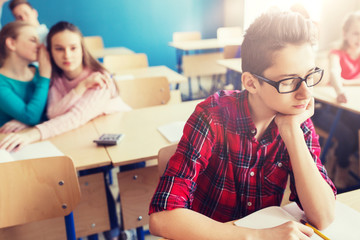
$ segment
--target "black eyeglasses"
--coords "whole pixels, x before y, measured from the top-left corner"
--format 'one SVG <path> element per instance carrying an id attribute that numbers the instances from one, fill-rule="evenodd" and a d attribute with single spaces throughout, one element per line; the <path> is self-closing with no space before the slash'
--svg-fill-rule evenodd
<path id="1" fill-rule="evenodd" d="M 298 77 L 294 77 L 283 79 L 277 82 L 255 74 L 252 74 L 252 75 L 276 88 L 279 93 L 281 94 L 290 93 L 295 91 L 298 90 L 304 80 L 305 84 L 306 83 L 307 87 L 312 87 L 318 84 L 321 80 L 323 76 L 324 72 L 324 70 L 317 67 L 316 67 L 313 72 L 312 72 L 305 76 L 305 78 Z"/>

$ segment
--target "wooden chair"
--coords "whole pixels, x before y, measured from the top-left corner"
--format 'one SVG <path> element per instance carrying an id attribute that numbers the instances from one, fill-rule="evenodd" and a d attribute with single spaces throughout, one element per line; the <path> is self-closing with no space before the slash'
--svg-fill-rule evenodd
<path id="1" fill-rule="evenodd" d="M 129 69 L 142 68 L 149 67 L 147 55 L 143 53 L 139 53 L 137 54 L 128 54 L 112 55 L 108 55 L 104 56 L 103 60 L 103 64 L 106 69 L 112 73 L 117 73 L 118 70 Z"/>
<path id="2" fill-rule="evenodd" d="M 212 53 L 205 53 L 190 55 L 184 55 L 182 58 L 182 62 L 183 74 L 188 77 L 189 87 L 189 99 L 192 99 L 192 95 L 191 80 L 195 76 L 198 80 L 199 90 L 204 92 L 207 96 L 206 90 L 201 86 L 200 82 L 200 78 L 205 76 L 209 77 L 211 76 L 213 81 L 213 85 L 211 91 L 212 92 L 214 91 L 219 87 L 215 84 L 219 84 L 222 76 L 226 74 L 226 68 L 218 64 L 217 61 L 224 58 L 223 53 L 221 52 L 214 52 Z"/>
<path id="3" fill-rule="evenodd" d="M 61 216 L 65 217 L 67 236 L 68 239 L 76 239 L 72 212 L 75 207 L 80 201 L 80 189 L 76 171 L 72 161 L 68 156 L 60 156 L 58 157 L 52 157 L 0 163 L 0 228 L 4 228 L 57 217 Z"/>
<path id="4" fill-rule="evenodd" d="M 142 226 L 147 225 L 149 222 L 148 209 L 149 211 L 149 204 L 153 195 L 159 180 L 157 166 L 150 166 L 152 167 L 137 168 L 137 169 L 121 172 L 117 174 L 118 179 L 121 207 L 122 223 L 125 230 L 137 228 L 137 233 L 141 235 L 142 230 Z"/>
<path id="5" fill-rule="evenodd" d="M 96 51 L 104 49 L 104 45 L 103 40 L 101 36 L 84 36 L 83 39 L 84 43 L 86 47 L 89 51 L 90 53 L 94 53 L 92 52 Z"/>
<path id="6" fill-rule="evenodd" d="M 224 88 L 231 89 L 237 89 L 241 90 L 242 86 L 241 81 L 241 73 L 228 69 L 226 71 L 226 87 Z M 223 55 L 224 53 L 224 59 L 239 58 L 240 58 L 241 52 L 241 46 L 239 45 L 226 45 L 224 48 Z"/>
<path id="7" fill-rule="evenodd" d="M 124 80 L 117 80 L 116 84 L 119 90 L 119 93 L 121 97 L 127 104 L 133 108 L 141 108 L 151 106 L 159 105 L 168 103 L 170 99 L 170 92 L 169 83 L 166 77 L 153 77 L 149 78 L 143 78 Z"/>
<path id="8" fill-rule="evenodd" d="M 190 32 L 174 32 L 172 37 L 172 41 L 175 42 L 189 41 L 200 40 L 202 37 L 200 32 L 198 31 L 194 31 Z M 183 72 L 182 65 L 182 50 L 176 49 L 177 66 L 177 70 L 180 74 L 181 73 Z M 187 55 L 189 54 L 189 51 L 184 51 L 184 54 Z M 179 84 L 176 84 L 176 89 L 180 88 L 179 87 Z M 189 82 L 189 88 L 191 88 L 190 83 L 190 79 Z"/>
<path id="9" fill-rule="evenodd" d="M 191 32 L 174 32 L 172 38 L 173 42 L 187 41 L 194 40 L 200 40 L 201 38 L 201 33 L 198 31 L 195 31 Z"/>
<path id="10" fill-rule="evenodd" d="M 158 166 L 145 167 L 118 173 L 118 180 L 121 204 L 121 208 L 123 224 L 125 230 L 135 228 L 137 228 L 137 233 L 141 235 L 141 228 L 149 223 L 149 218 L 148 214 L 149 204 L 159 181 L 159 176 L 161 176 L 165 169 L 169 159 L 175 152 L 177 144 L 173 144 L 160 149 L 158 156 Z M 139 235 L 137 239 L 143 239 Z"/>
<path id="11" fill-rule="evenodd" d="M 322 79 L 318 86 L 324 86 L 329 85 L 330 79 L 330 74 L 329 51 L 327 50 L 322 50 L 324 51 L 317 52 L 315 58 L 315 62 L 316 66 L 324 70 L 324 74 Z"/>
<path id="12" fill-rule="evenodd" d="M 169 160 L 176 151 L 178 143 L 177 145 L 177 143 L 166 146 L 160 149 L 158 153 L 158 173 L 159 177 L 161 177 L 165 171 L 167 164 Z"/>

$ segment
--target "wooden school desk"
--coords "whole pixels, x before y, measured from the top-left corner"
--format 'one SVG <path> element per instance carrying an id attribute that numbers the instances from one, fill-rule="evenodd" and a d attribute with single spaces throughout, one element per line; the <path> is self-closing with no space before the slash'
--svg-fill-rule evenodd
<path id="1" fill-rule="evenodd" d="M 241 58 L 230 58 L 228 59 L 222 59 L 217 61 L 217 63 L 229 69 L 237 72 L 242 73 L 241 64 Z"/>
<path id="2" fill-rule="evenodd" d="M 348 192 L 342 193 L 338 195 L 337 196 L 337 200 L 345 204 L 359 212 L 360 212 L 360 189 L 359 189 Z"/>
<path id="3" fill-rule="evenodd" d="M 315 86 L 313 91 L 313 95 L 316 100 L 335 106 L 338 110 L 334 121 L 330 129 L 328 137 L 324 146 L 322 150 L 321 157 L 319 158 L 324 159 L 328 150 L 330 146 L 331 140 L 335 130 L 338 122 L 340 119 L 343 110 L 347 110 L 355 113 L 360 115 L 360 99 L 359 95 L 360 91 L 360 86 L 348 86 L 344 88 L 348 101 L 347 103 L 338 103 L 336 100 L 336 93 L 332 86 Z"/>
<path id="4" fill-rule="evenodd" d="M 195 109 L 195 106 L 201 101 L 189 101 L 176 104 L 163 105 L 138 109 L 127 112 L 104 116 L 94 119 L 93 121 L 99 133 L 123 133 L 124 135 L 123 139 L 115 146 L 107 147 L 106 149 L 114 166 L 119 166 L 155 159 L 157 156 L 159 149 L 171 143 L 156 129 L 160 126 L 177 121 L 186 121 Z"/>
<path id="5" fill-rule="evenodd" d="M 82 194 L 80 204 L 74 209 L 74 215 L 76 234 L 77 237 L 84 237 L 93 234 L 102 232 L 110 229 L 105 189 L 104 177 L 102 173 L 98 173 L 85 176 L 79 177 L 79 181 Z M 66 155 L 71 157 L 77 170 L 83 170 L 101 166 L 111 165 L 111 161 L 104 147 L 98 147 L 91 141 L 99 137 L 99 135 L 92 121 L 88 123 L 78 128 L 49 139 L 58 149 Z M 10 228 L 0 229 L 0 239 L 11 239 L 15 240 L 32 239 L 42 239 L 44 235 L 49 239 L 57 239 L 61 240 L 66 238 L 64 220 L 63 218 L 55 218 Z"/>
<path id="6" fill-rule="evenodd" d="M 114 74 L 117 74 L 113 77 L 116 79 L 141 78 L 154 77 L 165 76 L 168 80 L 170 84 L 181 83 L 186 81 L 188 79 L 182 75 L 165 66 L 152 66 L 150 67 L 145 68 L 127 69 L 119 70 Z"/>
<path id="7" fill-rule="evenodd" d="M 221 41 L 216 38 L 212 38 L 214 39 L 206 39 L 194 40 L 184 41 L 170 42 L 168 45 L 177 49 L 176 54 L 176 60 L 178 71 L 180 74 L 182 71 L 182 56 L 190 51 L 199 50 L 205 50 L 220 49 L 225 47 L 225 45 L 241 45 L 241 44 L 243 40 L 242 38 L 238 39 L 234 39 L 225 41 Z"/>

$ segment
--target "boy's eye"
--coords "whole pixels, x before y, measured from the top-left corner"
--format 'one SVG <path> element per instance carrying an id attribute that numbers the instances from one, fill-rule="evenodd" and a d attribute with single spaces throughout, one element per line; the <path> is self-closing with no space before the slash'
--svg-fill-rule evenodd
<path id="1" fill-rule="evenodd" d="M 283 86 L 291 86 L 297 83 L 297 79 L 293 78 L 295 79 L 288 79 L 286 80 L 281 82 L 280 84 Z"/>

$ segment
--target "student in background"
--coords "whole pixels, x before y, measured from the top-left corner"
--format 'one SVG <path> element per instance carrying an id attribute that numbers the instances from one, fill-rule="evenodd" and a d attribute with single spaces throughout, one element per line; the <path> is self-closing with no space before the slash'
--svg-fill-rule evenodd
<path id="1" fill-rule="evenodd" d="M 0 33 L 0 132 L 5 133 L 16 132 L 27 127 L 38 124 L 43 120 L 50 81 L 51 70 L 51 66 L 49 57 L 45 47 L 39 44 L 35 27 L 25 22 L 11 22 L 4 26 Z M 39 61 L 39 68 L 30 64 L 35 61 Z"/>
<path id="2" fill-rule="evenodd" d="M 32 142 L 49 138 L 81 126 L 97 116 L 123 111 L 127 111 L 131 110 L 129 106 L 125 104 L 119 96 L 115 83 L 106 70 L 101 64 L 92 57 L 84 45 L 82 35 L 79 29 L 73 24 L 66 22 L 59 22 L 50 29 L 47 39 L 47 44 L 53 71 L 52 70 L 51 84 L 48 98 L 47 115 L 49 120 L 35 126 L 19 133 L 7 135 L 0 143 L 0 148 L 10 151 L 20 148 L 25 145 Z M 109 239 L 118 237 L 120 233 L 117 221 L 117 216 L 111 215 L 116 211 L 110 210 L 112 231 L 106 235 Z M 115 208 L 115 204 L 109 189 L 107 189 L 108 200 L 109 208 Z"/>
<path id="3" fill-rule="evenodd" d="M 358 11 L 348 15 L 343 25 L 343 41 L 340 48 L 332 50 L 330 54 L 330 76 L 331 84 L 334 88 L 337 94 L 337 101 L 340 103 L 346 103 L 347 101 L 346 94 L 343 89 L 343 85 L 356 85 L 360 86 L 360 11 Z"/>
<path id="4" fill-rule="evenodd" d="M 114 82 L 108 73 L 100 63 L 93 58 L 83 44 L 82 34 L 78 28 L 72 24 L 67 22 L 59 22 L 52 27 L 49 33 L 47 42 L 53 71 L 52 72 L 51 81 L 48 98 L 47 114 L 48 120 L 24 132 L 9 135 L 0 142 L 0 147 L 9 151 L 14 150 L 16 145 L 18 149 L 29 143 L 49 138 L 81 126 L 97 116 L 122 111 L 126 111 L 131 110 L 129 106 L 125 104 L 119 96 Z"/>
<path id="5" fill-rule="evenodd" d="M 8 1 L 10 0 L 8 0 L 0 0 L 0 21 L 2 16 L 3 4 Z M 1 21 L 0 22 L 0 30 L 2 28 Z"/>
<path id="6" fill-rule="evenodd" d="M 9 3 L 9 7 L 15 19 L 19 21 L 24 21 L 29 23 L 33 25 L 37 28 L 37 32 L 41 43 L 45 43 L 47 34 L 49 30 L 45 24 L 40 24 L 38 20 L 38 14 L 37 10 L 33 8 L 31 4 L 26 0 L 13 0 Z"/>
<path id="7" fill-rule="evenodd" d="M 257 230 L 222 223 L 238 219 L 258 210 L 269 206 L 280 205 L 289 175 L 291 192 L 290 199 L 302 207 L 308 220 L 319 229 L 325 228 L 333 221 L 336 190 L 319 158 L 320 148 L 317 136 L 310 118 L 314 111 L 314 100 L 311 93 L 312 86 L 320 82 L 324 71 L 316 67 L 314 53 L 312 47 L 316 38 L 313 34 L 316 30 L 311 22 L 304 19 L 299 13 L 274 11 L 265 13 L 255 20 L 246 32 L 242 46 L 242 81 L 245 91 L 219 91 L 198 105 L 184 127 L 184 132 L 175 154 L 171 157 L 165 172 L 161 178 L 150 205 L 150 230 L 152 234 L 171 239 L 306 239 L 314 232 L 305 226 L 295 222 L 288 222 L 277 227 Z"/>
<path id="8" fill-rule="evenodd" d="M 343 86 L 360 86 L 360 11 L 349 14 L 346 18 L 343 25 L 342 43 L 340 47 L 330 52 L 330 84 L 335 88 L 338 103 L 345 103 L 348 101 Z M 351 177 L 349 173 L 351 155 L 357 151 L 358 147 L 358 129 L 360 129 L 360 115 L 344 110 L 334 133 L 334 137 L 337 141 L 337 146 L 335 150 L 335 154 L 337 166 L 335 169 L 334 182 L 338 189 L 342 189 L 349 187 L 356 182 Z M 317 110 L 313 118 L 314 124 L 325 131 L 330 131 L 330 128 L 335 118 L 337 109 L 323 103 L 321 108 Z"/>

